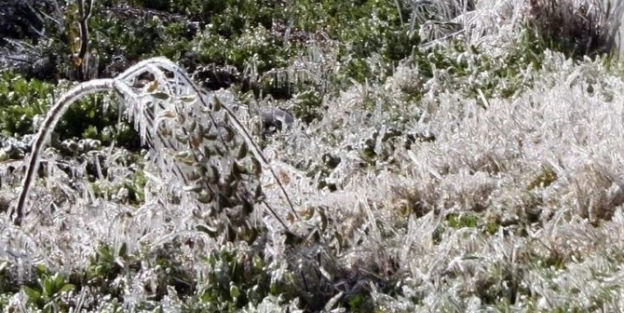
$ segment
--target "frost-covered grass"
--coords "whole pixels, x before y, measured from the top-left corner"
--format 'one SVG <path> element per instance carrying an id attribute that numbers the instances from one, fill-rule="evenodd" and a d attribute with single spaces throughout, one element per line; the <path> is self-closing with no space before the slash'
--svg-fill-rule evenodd
<path id="1" fill-rule="evenodd" d="M 622 262 L 624 258 L 624 143 L 624 70 L 617 61 L 606 57 L 569 59 L 576 54 L 534 49 L 534 35 L 522 26 L 532 12 L 520 1 L 479 1 L 470 16 L 445 16 L 453 19 L 466 18 L 465 31 L 425 42 L 416 52 L 394 65 L 390 74 L 378 55 L 370 55 L 362 66 L 381 77 L 351 81 L 325 93 L 304 92 L 280 105 L 319 117 L 263 140 L 254 129 L 256 121 L 243 110 L 234 112 L 268 161 L 259 177 L 232 175 L 232 162 L 241 158 L 253 164 L 262 157 L 241 148 L 246 137 L 222 111 L 215 121 L 206 105 L 184 93 L 194 94 L 188 82 L 165 80 L 143 86 L 138 99 L 125 92 L 124 106 L 142 129 L 141 136 L 150 139 L 141 156 L 116 147 L 102 147 L 71 158 L 51 148 L 41 154 L 43 166 L 30 192 L 26 216 L 18 228 L 4 213 L 0 225 L 0 307 L 8 311 L 175 312 L 418 312 L 616 312 L 624 310 Z M 285 79 L 322 81 L 341 78 L 344 72 L 337 64 L 339 49 L 330 44 L 314 44 L 284 73 Z M 18 161 L 3 165 L 1 196 L 16 200 L 24 172 Z M 202 134 L 192 120 L 205 127 L 213 125 L 220 136 L 207 132 L 202 140 L 180 138 L 174 133 L 182 129 Z M 207 93 L 231 107 L 243 99 L 235 90 Z M 194 177 L 193 172 L 207 163 L 229 171 L 220 177 L 226 184 L 216 184 L 211 168 Z M 250 111 L 273 104 L 271 98 L 248 102 Z M 210 195 L 227 193 L 230 187 L 236 190 L 227 201 L 215 201 Z M 149 96 L 160 105 L 152 117 L 146 105 Z M 260 184 L 263 195 L 245 192 Z M 165 124 L 164 128 L 149 129 L 157 120 Z M 166 87 L 181 84 L 166 97 Z M 289 197 L 285 198 L 276 178 L 280 180 Z M 190 181 L 201 182 L 187 189 Z M 568 2 L 578 6 L 588 2 Z"/>

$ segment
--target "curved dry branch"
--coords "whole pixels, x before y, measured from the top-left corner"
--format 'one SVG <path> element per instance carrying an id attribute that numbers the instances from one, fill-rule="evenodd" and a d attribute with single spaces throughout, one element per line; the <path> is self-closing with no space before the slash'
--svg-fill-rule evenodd
<path id="1" fill-rule="evenodd" d="M 69 107 L 74 102 L 88 95 L 104 91 L 108 91 L 114 89 L 115 80 L 111 79 L 99 79 L 79 84 L 64 94 L 49 111 L 40 128 L 35 138 L 30 158 L 22 184 L 16 208 L 12 211 L 11 216 L 15 225 L 21 225 L 24 214 L 24 208 L 26 200 L 36 172 L 38 171 L 40 156 L 49 138 L 51 133 L 60 119 Z"/>

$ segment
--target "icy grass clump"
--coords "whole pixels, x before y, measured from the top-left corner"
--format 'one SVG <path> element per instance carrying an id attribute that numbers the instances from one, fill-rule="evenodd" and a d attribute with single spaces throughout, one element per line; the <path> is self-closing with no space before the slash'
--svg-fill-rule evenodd
<path id="1" fill-rule="evenodd" d="M 393 295 L 371 288 L 371 296 L 383 307 L 400 311 L 472 311 L 485 309 L 508 310 L 544 309 L 621 310 L 623 285 L 616 280 L 621 274 L 617 262 L 622 256 L 620 249 L 622 218 L 624 161 L 624 129 L 622 125 L 624 80 L 605 68 L 601 59 L 577 62 L 567 59 L 561 53 L 545 52 L 542 69 L 525 73 L 535 83 L 509 99 L 465 98 L 461 90 L 442 89 L 425 96 L 417 106 L 406 100 L 405 84 L 419 72 L 417 68 L 401 67 L 385 86 L 360 84 L 325 102 L 329 110 L 323 119 L 305 130 L 305 136 L 293 135 L 292 141 L 272 143 L 268 148 L 292 165 L 323 163 L 327 155 L 340 156 L 340 163 L 328 176 L 339 186 L 336 192 L 309 189 L 319 177 L 304 177 L 305 168 L 291 170 L 303 178 L 285 188 L 305 205 L 324 209 L 330 227 L 336 227 L 348 248 L 344 252 L 344 262 L 354 264 L 366 258 L 379 266 L 378 270 L 400 273 Z M 358 143 L 402 120 L 404 134 L 432 133 L 434 140 L 416 140 L 407 149 L 405 135 L 399 135 L 392 145 L 379 140 L 373 144 L 377 158 L 371 166 Z M 443 77 L 435 77 L 422 83 L 444 85 Z"/>
<path id="2" fill-rule="evenodd" d="M 537 73 L 535 87 L 516 98 L 508 100 L 489 99 L 487 109 L 483 109 L 475 100 L 463 100 L 450 92 L 440 95 L 436 102 L 440 106 L 429 106 L 429 126 L 436 135 L 436 142 L 398 153 L 411 170 L 401 180 L 401 187 L 397 195 L 406 197 L 413 210 L 447 212 L 483 212 L 489 219 L 513 229 L 517 223 L 529 223 L 527 237 L 503 236 L 503 231 L 483 242 L 482 234 L 476 234 L 477 241 L 470 242 L 471 236 L 455 238 L 452 232 L 431 250 L 421 251 L 414 261 L 415 275 L 423 270 L 424 259 L 438 258 L 446 266 L 468 262 L 478 269 L 463 266 L 462 272 L 468 271 L 464 283 L 457 285 L 467 295 L 476 295 L 483 301 L 482 293 L 494 288 L 512 288 L 496 295 L 513 303 L 516 308 L 534 305 L 534 298 L 519 298 L 516 294 L 538 296 L 537 306 L 552 310 L 567 307 L 588 310 L 594 307 L 614 308 L 618 296 L 607 290 L 622 290 L 622 284 L 599 287 L 618 267 L 608 259 L 616 256 L 597 251 L 613 251 L 609 244 L 596 244 L 595 233 L 617 240 L 621 235 L 617 232 L 609 234 L 592 227 L 611 227 L 613 215 L 621 215 L 622 195 L 622 146 L 618 143 L 624 135 L 622 124 L 622 79 L 604 71 L 600 61 L 586 61 L 578 65 L 555 54 L 547 54 L 545 69 Z M 603 278 L 590 270 L 579 275 L 579 268 L 593 268 L 596 261 L 610 263 L 612 267 Z M 596 282 L 598 288 L 584 294 L 586 298 L 578 298 L 578 287 L 586 281 Z M 428 290 L 428 298 L 445 297 L 439 291 Z M 424 301 L 431 308 L 443 308 L 443 303 Z M 593 299 L 604 292 L 611 296 L 606 299 Z M 552 172 L 552 179 L 544 179 L 544 171 Z M 566 288 L 554 287 L 552 283 L 565 284 Z M 469 261 L 453 262 L 466 257 Z M 568 271 L 574 271 L 577 275 L 567 275 Z M 504 275 L 509 270 L 518 272 Z M 558 266 L 555 272 L 550 266 Z"/>
<path id="3" fill-rule="evenodd" d="M 406 3 L 414 8 L 411 14 L 412 30 L 417 24 L 420 37 L 424 40 L 423 47 L 429 47 L 441 44 L 452 38 L 464 40 L 471 45 L 477 45 L 492 51 L 494 55 L 502 53 L 518 43 L 518 38 L 523 37 L 536 41 L 527 44 L 527 54 L 537 44 L 560 51 L 571 57 L 579 58 L 621 51 L 621 24 L 624 12 L 624 6 L 620 1 L 608 0 L 488 0 L 474 1 L 446 0 L 425 0 L 413 1 Z"/>

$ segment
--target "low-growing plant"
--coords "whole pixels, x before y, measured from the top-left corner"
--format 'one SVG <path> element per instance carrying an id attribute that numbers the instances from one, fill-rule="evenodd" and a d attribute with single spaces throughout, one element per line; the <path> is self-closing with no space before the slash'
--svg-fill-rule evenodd
<path id="1" fill-rule="evenodd" d="M 0 106 L 2 109 L 0 112 L 0 128 L 4 134 L 12 136 L 16 134 L 20 135 L 34 132 L 33 119 L 37 116 L 45 113 L 47 109 L 47 103 L 53 101 L 55 93 L 55 86 L 50 83 L 46 83 L 35 79 L 29 80 L 19 75 L 8 72 L 0 72 Z"/>
<path id="2" fill-rule="evenodd" d="M 61 298 L 75 289 L 74 285 L 69 283 L 65 277 L 58 273 L 50 273 L 47 269 L 42 266 L 37 266 L 38 280 L 37 286 L 22 286 L 22 291 L 27 295 L 27 303 L 33 306 L 34 308 L 43 310 L 43 312 L 55 312 L 66 311 L 69 307 L 69 303 Z"/>

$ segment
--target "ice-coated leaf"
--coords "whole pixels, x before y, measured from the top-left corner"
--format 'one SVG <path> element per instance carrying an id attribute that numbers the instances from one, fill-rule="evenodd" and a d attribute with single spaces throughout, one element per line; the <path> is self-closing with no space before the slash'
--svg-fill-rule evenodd
<path id="1" fill-rule="evenodd" d="M 238 151 L 238 153 L 236 159 L 239 160 L 243 159 L 247 154 L 248 152 L 248 148 L 246 142 L 243 142 L 240 147 Z"/>
<path id="2" fill-rule="evenodd" d="M 182 102 L 187 103 L 191 103 L 197 100 L 197 96 L 193 95 L 187 95 L 179 98 Z"/>
<path id="3" fill-rule="evenodd" d="M 237 299 L 240 295 L 240 291 L 238 287 L 234 285 L 231 285 L 230 288 L 230 295 L 232 299 Z"/>
<path id="4" fill-rule="evenodd" d="M 76 286 L 68 283 L 69 284 L 65 284 L 58 290 L 58 294 L 61 294 L 72 291 L 76 289 Z"/>
<path id="5" fill-rule="evenodd" d="M 36 301 L 41 298 L 41 292 L 33 288 L 31 288 L 27 286 L 22 286 L 22 290 L 26 295 L 28 298 L 34 301 Z"/>

